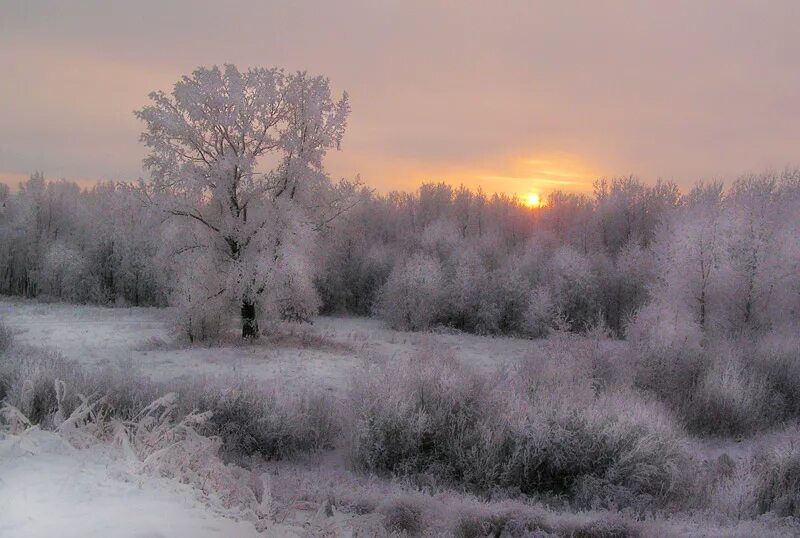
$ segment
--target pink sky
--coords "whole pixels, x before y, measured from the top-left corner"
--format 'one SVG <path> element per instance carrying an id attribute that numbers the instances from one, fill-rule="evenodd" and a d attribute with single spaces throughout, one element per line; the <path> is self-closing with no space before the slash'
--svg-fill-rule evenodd
<path id="1" fill-rule="evenodd" d="M 554 189 L 588 190 L 594 176 L 638 174 L 647 182 L 662 177 L 686 186 L 701 178 L 731 178 L 740 173 L 800 164 L 800 31 L 800 3 L 792 1 L 579 2 L 575 1 L 435 2 L 383 1 L 297 2 L 110 2 L 0 1 L 0 181 L 13 182 L 39 169 L 49 177 L 82 180 L 138 178 L 144 151 L 137 138 L 142 128 L 131 112 L 145 104 L 149 90 L 165 89 L 197 66 L 233 62 L 240 67 L 276 65 L 328 75 L 335 90 L 350 92 L 353 110 L 342 151 L 331 155 L 327 165 L 333 177 L 360 175 L 366 183 L 382 191 L 415 188 L 422 180 L 442 180 L 511 193 L 546 193 Z"/>

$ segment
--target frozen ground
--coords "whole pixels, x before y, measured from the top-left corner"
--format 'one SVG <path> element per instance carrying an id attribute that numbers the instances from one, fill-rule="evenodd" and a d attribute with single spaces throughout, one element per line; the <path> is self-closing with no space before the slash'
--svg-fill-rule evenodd
<path id="1" fill-rule="evenodd" d="M 175 345 L 169 329 L 171 314 L 170 309 L 110 308 L 4 300 L 0 302 L 0 319 L 12 329 L 15 342 L 54 350 L 88 367 L 133 369 L 156 380 L 203 376 L 223 377 L 244 376 L 263 381 L 276 381 L 288 389 L 313 386 L 341 395 L 346 390 L 353 373 L 371 360 L 387 360 L 412 354 L 420 347 L 432 344 L 449 346 L 459 358 L 480 368 L 490 368 L 528 356 L 534 343 L 528 340 L 444 334 L 412 334 L 386 329 L 381 322 L 367 319 L 319 318 L 313 325 L 284 329 L 281 336 L 255 344 L 212 347 L 188 347 Z M 174 536 L 211 537 L 243 537 L 259 535 L 250 521 L 236 521 L 215 512 L 202 502 L 191 487 L 168 480 L 135 474 L 131 462 L 113 448 L 98 446 L 82 450 L 74 449 L 54 433 L 34 430 L 0 439 L 0 534 L 3 538 L 59 536 L 70 537 L 116 536 L 146 538 Z M 314 524 L 317 506 L 294 508 L 290 505 L 283 524 L 266 531 L 266 536 L 301 536 Z M 324 519 L 319 535 L 349 535 L 341 515 Z"/>
<path id="2" fill-rule="evenodd" d="M 275 383 L 287 390 L 312 387 L 343 396 L 353 375 L 371 362 L 413 355 L 416 350 L 433 344 L 448 347 L 461 361 L 482 369 L 495 368 L 531 356 L 542 342 L 510 338 L 491 338 L 465 334 L 418 334 L 389 330 L 378 320 L 322 317 L 312 325 L 282 328 L 280 336 L 251 345 L 185 346 L 176 345 L 170 330 L 171 309 L 116 308 L 34 303 L 9 299 L 0 301 L 0 319 L 11 328 L 17 343 L 53 349 L 88 367 L 132 369 L 157 381 L 200 376 L 225 378 L 237 375 Z M 352 529 L 348 518 L 339 512 L 333 517 L 320 516 L 320 503 L 276 501 L 281 508 L 280 522 L 259 535 L 251 520 L 238 521 L 210 506 L 188 485 L 135 473 L 135 466 L 113 447 L 99 446 L 79 451 L 66 444 L 57 434 L 33 430 L 0 438 L 0 538 L 60 536 L 71 537 L 115 536 L 145 538 L 180 536 L 207 537 L 287 536 L 350 536 Z M 765 447 L 800 440 L 800 428 L 789 428 L 744 440 L 720 439 L 690 440 L 690 451 L 700 460 L 714 461 L 724 453 L 741 462 Z M 319 464 L 319 476 L 330 476 L 342 462 Z M 693 523 L 678 535 L 718 536 L 727 534 L 695 532 Z M 269 488 L 270 465 L 263 467 L 266 488 Z M 764 531 L 761 527 L 754 527 L 755 536 Z M 283 472 L 291 475 L 302 466 Z"/>
<path id="3" fill-rule="evenodd" d="M 135 474 L 132 462 L 113 449 L 96 446 L 90 449 L 76 450 L 58 435 L 33 428 L 19 435 L 0 436 L 0 533 L 3 538 L 43 538 L 47 537 L 78 538 L 150 538 L 180 536 L 204 538 L 219 537 L 245 537 L 259 536 L 252 522 L 235 520 L 215 513 L 200 501 L 192 488 L 172 480 Z"/>
<path id="4" fill-rule="evenodd" d="M 319 317 L 314 324 L 287 329 L 282 337 L 252 345 L 232 345 L 216 347 L 176 346 L 169 330 L 171 310 L 150 308 L 108 308 L 59 304 L 42 304 L 7 300 L 0 302 L 0 317 L 13 331 L 16 342 L 58 350 L 66 357 L 92 367 L 112 366 L 133 369 L 155 380 L 163 380 L 200 376 L 242 376 L 264 381 L 276 380 L 288 390 L 311 386 L 321 388 L 339 394 L 346 390 L 353 373 L 367 361 L 389 359 L 413 354 L 416 349 L 432 342 L 449 347 L 460 359 L 479 368 L 490 368 L 526 357 L 536 345 L 534 341 L 514 338 L 491 338 L 465 334 L 426 334 L 399 332 L 385 328 L 381 321 L 361 318 Z"/>

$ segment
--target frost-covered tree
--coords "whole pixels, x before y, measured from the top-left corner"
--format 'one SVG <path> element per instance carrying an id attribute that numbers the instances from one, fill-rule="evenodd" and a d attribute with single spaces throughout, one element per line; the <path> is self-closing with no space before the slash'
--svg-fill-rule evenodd
<path id="1" fill-rule="evenodd" d="M 563 315 L 571 329 L 577 331 L 584 331 L 597 321 L 599 313 L 597 302 L 597 285 L 588 260 L 576 250 L 568 246 L 563 246 L 556 250 L 550 263 L 550 273 L 548 281 L 553 300 L 559 312 Z"/>
<path id="2" fill-rule="evenodd" d="M 779 245 L 774 241 L 781 217 L 776 201 L 777 193 L 777 179 L 770 174 L 742 177 L 735 182 L 727 195 L 724 227 L 726 283 L 729 315 L 733 317 L 729 322 L 731 326 L 749 326 L 768 321 L 763 319 L 756 319 L 759 312 L 764 312 L 779 284 L 780 264 L 778 260 Z"/>
<path id="3" fill-rule="evenodd" d="M 241 309 L 243 337 L 258 336 L 257 312 L 285 311 L 293 316 L 302 315 L 315 305 L 279 305 L 275 303 L 309 300 L 313 272 L 310 257 L 317 231 L 345 209 L 342 195 L 332 186 L 322 164 L 328 149 L 340 147 L 349 111 L 347 94 L 334 101 L 327 79 L 302 72 L 289 74 L 278 68 L 240 71 L 233 65 L 221 67 L 200 68 L 178 81 L 170 95 L 158 91 L 150 94 L 152 103 L 135 113 L 147 126 L 140 139 L 150 151 L 144 162 L 153 179 L 145 188 L 152 202 L 168 214 L 196 227 L 195 244 L 176 245 L 175 252 L 193 252 L 185 263 L 195 263 L 197 254 L 214 260 L 217 288 L 209 291 L 208 301 L 222 295 Z M 287 287 L 300 293 L 285 296 Z"/>
<path id="4" fill-rule="evenodd" d="M 431 326 L 439 314 L 441 290 L 443 286 L 443 276 L 439 260 L 418 251 L 403 263 L 398 263 L 392 271 L 381 293 L 381 297 L 378 307 L 378 314 L 394 328 L 405 330 L 424 330 Z"/>
<path id="5" fill-rule="evenodd" d="M 654 294 L 659 301 L 682 302 L 694 313 L 694 318 L 704 330 L 707 326 L 710 318 L 714 318 L 712 308 L 719 303 L 716 287 L 720 281 L 719 269 L 722 252 L 722 237 L 720 226 L 723 192 L 723 185 L 718 182 L 697 184 L 687 195 L 685 209 L 675 214 L 662 228 L 655 250 L 662 273 L 658 288 Z"/>

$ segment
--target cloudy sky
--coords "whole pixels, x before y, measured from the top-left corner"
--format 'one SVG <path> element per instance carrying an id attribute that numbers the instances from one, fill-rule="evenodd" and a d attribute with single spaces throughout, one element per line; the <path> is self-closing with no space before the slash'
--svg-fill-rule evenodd
<path id="1" fill-rule="evenodd" d="M 88 182 L 99 179 L 134 179 L 142 175 L 140 163 L 145 151 L 137 140 L 142 127 L 131 112 L 145 104 L 150 90 L 165 89 L 199 65 L 278 66 L 327 75 L 336 91 L 349 91 L 353 110 L 342 151 L 329 156 L 328 167 L 334 177 L 360 176 L 378 190 L 413 189 L 424 180 L 442 180 L 511 193 L 546 193 L 554 189 L 589 190 L 593 177 L 634 174 L 649 182 L 661 177 L 686 186 L 701 178 L 731 178 L 738 174 L 800 163 L 800 2 L 794 1 L 492 1 L 231 1 L 0 1 L 0 180 L 12 182 L 38 169 L 48 176 Z"/>

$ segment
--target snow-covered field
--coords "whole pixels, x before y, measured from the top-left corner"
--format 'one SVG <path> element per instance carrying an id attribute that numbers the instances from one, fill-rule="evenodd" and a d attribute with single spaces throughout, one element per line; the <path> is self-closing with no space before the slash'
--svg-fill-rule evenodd
<path id="1" fill-rule="evenodd" d="M 78 450 L 60 434 L 35 427 L 0 434 L 0 537 L 133 537 L 364 536 L 381 536 L 383 526 L 371 527 L 377 516 L 340 512 L 324 503 L 331 490 L 356 496 L 378 490 L 400 499 L 403 494 L 396 484 L 361 476 L 348 470 L 339 451 L 307 456 L 302 462 L 255 462 L 252 468 L 264 490 L 256 510 L 246 513 L 225 508 L 200 487 L 142 471 L 142 463 L 117 443 L 98 442 Z M 234 378 L 252 378 L 286 391 L 313 390 L 344 398 L 353 379 L 372 362 L 405 359 L 430 346 L 448 349 L 462 362 L 482 371 L 496 369 L 533 356 L 546 344 L 542 341 L 443 333 L 407 333 L 387 329 L 382 322 L 369 319 L 320 317 L 311 325 L 281 327 L 277 335 L 251 344 L 232 343 L 213 346 L 178 345 L 170 330 L 171 309 L 115 308 L 36 303 L 7 299 L 0 301 L 0 320 L 11 329 L 16 344 L 53 350 L 91 370 L 113 369 L 159 381 L 201 378 L 224 385 Z M 766 447 L 800 441 L 800 428 L 788 428 L 746 439 L 689 438 L 687 448 L 698 462 L 714 462 L 726 454 L 739 465 Z M 662 528 L 672 528 L 668 536 L 766 536 L 771 522 L 730 523 L 730 533 L 707 530 L 704 518 L 680 520 L 683 514 Z M 774 535 L 791 536 L 796 526 L 778 520 Z M 644 532 L 641 536 L 662 535 L 658 527 Z M 616 346 L 622 343 L 606 340 L 603 345 Z"/>
<path id="2" fill-rule="evenodd" d="M 287 390 L 316 387 L 338 395 L 345 392 L 354 373 L 370 361 L 404 357 L 431 343 L 447 346 L 463 360 L 481 368 L 490 368 L 525 357 L 536 343 L 529 340 L 509 338 L 487 338 L 471 335 L 405 333 L 386 329 L 379 320 L 321 317 L 312 325 L 287 330 L 278 338 L 253 344 L 212 347 L 176 346 L 169 330 L 170 309 L 127 308 L 107 308 L 8 300 L 0 302 L 0 318 L 12 331 L 16 343 L 55 350 L 89 368 L 108 368 L 130 370 L 158 381 L 199 376 L 224 378 L 241 376 L 278 383 Z M 192 487 L 164 478 L 147 476 L 134 472 L 137 464 L 116 448 L 102 445 L 76 450 L 55 433 L 33 429 L 0 439 L 0 537 L 124 537 L 243 537 L 259 535 L 252 521 L 237 521 L 212 509 Z M 317 509 L 300 507 L 281 525 L 264 531 L 267 536 L 289 536 L 306 534 Z M 331 530 L 342 516 L 327 519 L 325 529 Z"/>
<path id="3" fill-rule="evenodd" d="M 62 304 L 43 304 L 4 300 L 0 305 L 0 318 L 12 329 L 16 342 L 58 350 L 67 358 L 93 368 L 110 366 L 133 370 L 157 381 L 202 376 L 242 376 L 264 381 L 277 381 L 288 390 L 312 386 L 339 393 L 346 390 L 353 373 L 366 361 L 391 359 L 409 356 L 421 346 L 433 343 L 449 347 L 462 361 L 480 368 L 490 368 L 526 357 L 536 345 L 534 341 L 514 338 L 490 338 L 467 334 L 424 334 L 394 331 L 385 327 L 382 321 L 363 318 L 320 317 L 313 324 L 287 328 L 281 337 L 253 345 L 205 346 L 175 346 L 170 331 L 171 309 L 139 308 L 109 308 Z"/>

